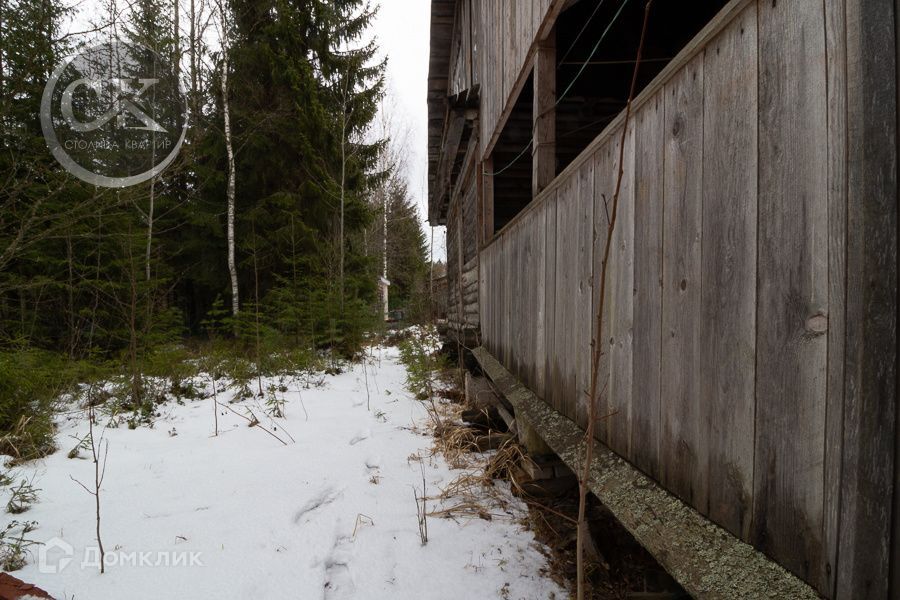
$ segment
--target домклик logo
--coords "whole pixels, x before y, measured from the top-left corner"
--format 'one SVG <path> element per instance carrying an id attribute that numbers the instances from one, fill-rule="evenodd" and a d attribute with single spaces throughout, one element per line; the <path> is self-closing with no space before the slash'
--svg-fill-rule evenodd
<path id="1" fill-rule="evenodd" d="M 116 41 L 87 47 L 61 63 L 54 71 L 44 90 L 41 107 L 41 125 L 49 147 L 55 158 L 70 172 L 84 181 L 97 186 L 118 188 L 138 184 L 159 174 L 175 159 L 183 142 L 187 127 L 187 102 L 172 64 L 151 49 L 130 42 Z"/>

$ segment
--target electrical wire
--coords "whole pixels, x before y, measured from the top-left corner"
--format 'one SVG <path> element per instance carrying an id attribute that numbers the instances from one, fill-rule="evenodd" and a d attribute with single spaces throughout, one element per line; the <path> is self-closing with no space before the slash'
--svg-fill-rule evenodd
<path id="1" fill-rule="evenodd" d="M 599 10 L 603 5 L 605 0 L 600 0 L 592 13 L 566 52 L 560 60 L 560 64 L 564 63 L 566 58 L 570 55 L 572 51 L 599 11 Z"/>
<path id="2" fill-rule="evenodd" d="M 619 8 L 597 41 L 587 59 L 583 61 L 579 70 L 564 91 L 557 99 L 552 107 L 540 115 L 538 115 L 538 119 L 544 116 L 549 111 L 558 107 L 572 89 L 596 54 L 609 32 L 620 16 L 629 0 L 624 0 Z M 534 144 L 534 129 L 533 127 L 531 139 L 524 149 L 519 153 L 510 162 L 500 169 L 490 172 L 483 170 L 483 175 L 498 176 L 508 170 L 525 155 Z M 576 41 L 570 47 L 565 56 L 568 56 L 578 39 L 576 37 Z M 587 26 L 587 23 L 579 36 L 583 33 Z M 590 19 L 598 12 L 595 10 Z M 603 4 L 603 0 L 601 0 L 598 7 Z"/>

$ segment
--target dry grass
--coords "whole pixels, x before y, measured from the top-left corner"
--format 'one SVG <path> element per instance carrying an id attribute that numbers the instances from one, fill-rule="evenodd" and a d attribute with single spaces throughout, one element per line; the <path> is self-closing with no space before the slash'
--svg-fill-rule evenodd
<path id="1" fill-rule="evenodd" d="M 433 454 L 440 454 L 453 469 L 462 471 L 457 477 L 430 499 L 436 501 L 437 507 L 429 512 L 429 516 L 458 519 L 523 519 L 527 516 L 524 512 L 513 510 L 510 491 L 522 491 L 510 476 L 516 470 L 516 466 L 525 456 L 524 449 L 512 440 L 507 441 L 496 451 L 480 452 L 477 440 L 486 433 L 464 423 L 461 418 L 462 411 L 472 408 L 458 401 L 463 396 L 458 388 L 449 387 L 442 395 L 450 400 L 438 403 L 442 425 L 433 429 L 434 439 Z M 450 373 L 441 377 L 448 387 L 457 383 L 461 379 L 456 373 Z"/>
<path id="2" fill-rule="evenodd" d="M 514 440 L 509 440 L 496 450 L 480 452 L 476 440 L 485 435 L 485 431 L 465 424 L 460 415 L 471 406 L 448 400 L 455 395 L 450 391 L 436 404 L 441 412 L 441 427 L 431 427 L 434 442 L 430 455 L 414 455 L 420 461 L 440 455 L 455 469 L 460 471 L 458 476 L 436 494 L 427 499 L 433 503 L 427 516 L 457 520 L 480 519 L 488 520 L 501 519 L 519 521 L 533 532 L 548 560 L 548 566 L 542 574 L 553 579 L 563 587 L 574 591 L 576 571 L 576 528 L 578 509 L 577 488 L 557 497 L 536 499 L 528 494 L 519 481 L 525 474 L 523 466 L 532 461 L 523 447 Z M 593 600 L 617 600 L 627 598 L 631 592 L 641 589 L 638 583 L 646 573 L 662 570 L 655 562 L 599 504 L 595 502 L 588 514 L 590 527 L 600 547 L 592 545 L 587 567 L 589 597 Z M 679 593 L 662 585 L 660 597 L 680 598 Z M 460 379 L 452 373 L 440 377 L 448 387 Z"/>
<path id="3" fill-rule="evenodd" d="M 439 431 L 435 429 L 435 440 L 433 452 L 442 454 L 453 469 L 464 469 L 472 466 L 473 459 L 472 454 L 478 451 L 477 441 L 478 431 L 463 424 L 458 419 L 454 421 L 444 420 L 444 425 Z"/>

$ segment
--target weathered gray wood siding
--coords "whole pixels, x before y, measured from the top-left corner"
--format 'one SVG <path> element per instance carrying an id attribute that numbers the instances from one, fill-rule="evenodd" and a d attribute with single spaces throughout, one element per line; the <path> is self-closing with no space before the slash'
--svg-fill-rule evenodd
<path id="1" fill-rule="evenodd" d="M 445 95 L 450 98 L 479 89 L 480 109 L 472 143 L 462 160 L 463 168 L 450 194 L 447 216 L 448 231 L 447 246 L 448 270 L 448 321 L 454 331 L 477 330 L 480 324 L 479 293 L 480 274 L 478 251 L 481 236 L 474 234 L 483 230 L 483 203 L 479 186 L 481 162 L 486 142 L 491 142 L 501 128 L 506 117 L 505 110 L 515 99 L 530 70 L 535 44 L 544 27 L 551 25 L 550 10 L 561 10 L 564 0 L 459 0 L 455 3 Z"/>
<path id="2" fill-rule="evenodd" d="M 888 598 L 890 570 L 892 516 L 896 414 L 897 242 L 896 52 L 895 5 L 891 0 L 735 0 L 638 97 L 625 139 L 622 192 L 610 266 L 602 340 L 593 340 L 600 260 L 616 181 L 624 118 L 619 118 L 481 253 L 481 312 L 484 346 L 549 404 L 584 426 L 592 343 L 602 348 L 599 439 L 710 519 L 762 550 L 830 598 Z"/>
<path id="3" fill-rule="evenodd" d="M 481 90 L 481 151 L 484 156 L 496 140 L 508 114 L 531 69 L 531 60 L 534 54 L 536 39 L 548 32 L 553 20 L 551 15 L 560 11 L 567 0 L 475 0 L 478 76 L 484 83 Z"/>

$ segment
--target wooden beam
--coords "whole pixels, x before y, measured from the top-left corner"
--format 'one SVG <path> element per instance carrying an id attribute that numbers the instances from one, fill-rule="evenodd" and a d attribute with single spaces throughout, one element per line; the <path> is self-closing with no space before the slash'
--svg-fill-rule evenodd
<path id="1" fill-rule="evenodd" d="M 485 136 L 482 154 L 486 157 L 490 155 L 504 128 L 508 119 L 513 112 L 517 100 L 530 74 L 532 61 L 537 48 L 536 42 L 548 36 L 556 22 L 565 5 L 567 0 L 552 0 L 546 12 L 537 33 L 535 41 L 530 47 L 513 86 L 508 90 L 500 101 L 502 108 L 499 116 L 494 123 L 485 122 L 487 129 L 483 132 Z M 504 69 L 499 69 L 498 75 L 502 75 Z M 483 75 L 487 82 L 491 77 Z M 752 0 L 740 0 L 748 2 Z"/>
<path id="2" fill-rule="evenodd" d="M 710 522 L 697 512 L 667 492 L 655 482 L 601 444 L 596 443 L 589 488 L 615 517 L 693 597 L 702 599 L 747 598 L 789 598 L 796 600 L 820 598 L 814 590 L 752 547 Z M 482 346 L 472 352 L 484 372 L 513 406 L 517 423 L 525 422 L 542 436 L 551 449 L 576 472 L 584 454 L 584 431 L 536 396 L 512 375 Z"/>
<path id="3" fill-rule="evenodd" d="M 533 160 L 532 195 L 536 196 L 552 182 L 556 174 L 556 104 L 557 100 L 556 79 L 556 38 L 554 30 L 546 39 L 539 42 L 534 60 L 533 142 L 532 148 Z"/>
<path id="4" fill-rule="evenodd" d="M 846 326 L 842 486 L 836 598 L 895 598 L 900 590 L 890 590 L 890 522 L 900 516 L 891 512 L 894 489 L 894 441 L 896 433 L 898 256 L 896 56 L 894 20 L 895 3 L 891 0 L 846 0 L 847 57 L 847 153 Z"/>
<path id="5" fill-rule="evenodd" d="M 453 165 L 458 154 L 466 122 L 466 116 L 465 111 L 456 110 L 452 110 L 449 115 L 447 132 L 442 143 L 442 154 L 438 166 L 438 190 L 446 190 L 449 186 L 449 181 Z"/>
<path id="6" fill-rule="evenodd" d="M 483 226 L 482 237 L 482 245 L 484 246 L 490 243 L 493 238 L 494 230 L 494 174 L 493 176 L 494 163 L 492 157 L 488 157 L 483 161 L 482 180 L 482 222 Z"/>

